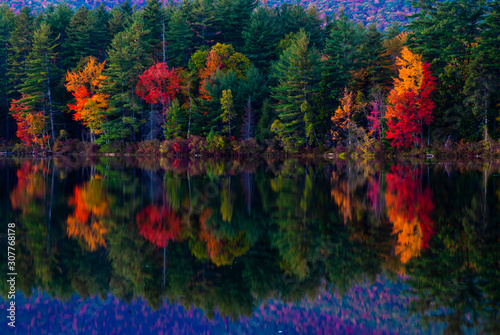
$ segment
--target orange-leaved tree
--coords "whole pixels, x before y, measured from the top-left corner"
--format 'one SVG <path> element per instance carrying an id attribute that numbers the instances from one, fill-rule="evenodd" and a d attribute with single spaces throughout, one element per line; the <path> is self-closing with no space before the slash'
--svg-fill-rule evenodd
<path id="1" fill-rule="evenodd" d="M 435 78 L 431 75 L 428 64 L 422 61 L 420 56 L 411 52 L 406 46 L 401 50 L 401 56 L 397 58 L 398 74 L 398 78 L 394 78 L 394 88 L 390 93 L 388 100 L 387 112 L 385 116 L 388 121 L 386 134 L 387 138 L 391 140 L 391 145 L 398 148 L 403 147 L 409 147 L 414 144 L 416 145 L 423 141 L 423 124 L 429 125 L 432 121 L 432 112 L 435 106 L 430 96 L 434 90 Z"/>
<path id="2" fill-rule="evenodd" d="M 10 111 L 17 124 L 17 129 L 16 136 L 21 139 L 24 145 L 35 147 L 38 146 L 42 149 L 48 148 L 49 142 L 48 141 L 50 137 L 46 130 L 46 126 L 45 117 L 43 113 L 39 111 L 35 111 L 26 104 L 21 102 L 25 97 L 24 96 L 18 100 L 13 100 L 10 109 Z"/>
<path id="3" fill-rule="evenodd" d="M 199 240 L 205 243 L 207 258 L 213 262 L 217 266 L 221 266 L 233 264 L 235 259 L 245 254 L 250 248 L 250 244 L 246 237 L 245 231 L 238 231 L 233 237 L 218 237 L 211 229 L 206 227 L 204 222 L 200 222 L 200 230 L 198 236 Z"/>
<path id="4" fill-rule="evenodd" d="M 66 76 L 66 89 L 73 94 L 76 102 L 67 106 L 72 110 L 76 112 L 72 118 L 76 121 L 80 121 L 89 128 L 91 136 L 91 143 L 95 141 L 97 135 L 103 133 L 101 126 L 106 119 L 109 107 L 109 95 L 102 93 L 99 90 L 107 76 L 102 75 L 102 71 L 104 70 L 105 62 L 99 63 L 92 56 L 89 60 L 82 71 L 68 72 Z"/>
<path id="5" fill-rule="evenodd" d="M 67 218 L 67 232 L 69 237 L 82 238 L 86 243 L 92 252 L 100 247 L 106 247 L 105 235 L 108 233 L 108 229 L 110 225 L 109 218 L 110 214 L 110 209 L 114 201 L 107 193 L 101 177 L 95 175 L 91 180 L 80 186 L 75 186 L 72 197 L 69 200 L 69 205 L 74 206 L 74 212 Z"/>
<path id="6" fill-rule="evenodd" d="M 338 141 L 343 138 L 347 138 L 348 144 L 351 144 L 352 137 L 351 136 L 351 131 L 355 125 L 352 119 L 356 111 L 354 98 L 354 94 L 345 89 L 342 97 L 340 100 L 340 105 L 335 112 L 331 119 L 333 125 L 333 129 L 331 131 L 333 141 Z"/>
<path id="7" fill-rule="evenodd" d="M 205 66 L 199 70 L 198 75 L 200 82 L 200 98 L 208 101 L 212 99 L 207 88 L 212 82 L 211 78 L 217 71 L 221 71 L 225 72 L 230 71 L 234 72 L 238 78 L 244 78 L 246 71 L 250 68 L 251 64 L 250 60 L 247 57 L 240 53 L 235 51 L 232 45 L 218 43 L 213 46 L 206 56 Z"/>

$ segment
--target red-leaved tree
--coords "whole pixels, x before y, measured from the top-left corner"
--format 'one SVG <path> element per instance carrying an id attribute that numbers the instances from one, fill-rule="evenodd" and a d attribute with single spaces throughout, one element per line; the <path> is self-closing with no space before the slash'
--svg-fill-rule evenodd
<path id="1" fill-rule="evenodd" d="M 10 109 L 11 114 L 16 122 L 17 126 L 16 136 L 27 146 L 38 146 L 43 149 L 48 146 L 48 141 L 50 137 L 45 130 L 45 118 L 42 112 L 32 110 L 29 106 L 20 101 L 25 98 L 17 100 L 13 100 Z"/>
<path id="2" fill-rule="evenodd" d="M 175 97 L 175 95 L 181 91 L 181 78 L 174 68 L 169 69 L 165 62 L 160 62 L 153 65 L 146 70 L 139 77 L 140 79 L 136 86 L 136 94 L 147 102 L 151 104 L 151 111 L 149 116 L 148 125 L 150 129 L 150 134 L 149 138 L 152 139 L 155 137 L 160 124 L 164 122 L 166 115 L 166 111 L 167 107 Z M 156 104 L 161 104 L 161 113 L 155 113 L 154 106 Z"/>
<path id="3" fill-rule="evenodd" d="M 387 113 L 386 115 L 388 128 L 386 132 L 387 138 L 391 140 L 391 145 L 398 148 L 403 147 L 407 147 L 422 142 L 423 125 L 429 125 L 432 121 L 432 112 L 435 106 L 430 96 L 434 90 L 436 78 L 430 74 L 429 64 L 421 61 L 420 56 L 414 54 L 405 47 L 402 52 L 402 56 L 398 59 L 397 63 L 399 67 L 399 78 L 395 78 L 395 87 L 390 93 L 388 100 Z"/>

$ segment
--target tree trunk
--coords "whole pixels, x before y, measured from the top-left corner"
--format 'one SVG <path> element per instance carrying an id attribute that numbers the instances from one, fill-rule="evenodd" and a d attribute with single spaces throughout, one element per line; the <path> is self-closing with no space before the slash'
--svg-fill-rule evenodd
<path id="1" fill-rule="evenodd" d="M 165 34 L 165 22 L 164 13 L 162 13 L 162 50 L 163 62 L 167 61 L 166 60 L 166 51 Z"/>
<path id="2" fill-rule="evenodd" d="M 47 83 L 49 103 L 49 107 L 51 124 L 52 137 L 52 141 L 55 142 L 55 134 L 54 115 L 52 103 L 51 88 L 50 76 L 49 72 L 47 54 L 45 57 L 45 61 L 47 76 Z"/>
<path id="3" fill-rule="evenodd" d="M 189 96 L 190 106 L 189 115 L 188 124 L 187 139 L 189 139 L 190 135 L 191 122 L 192 110 L 192 98 L 190 94 Z"/>
<path id="4" fill-rule="evenodd" d="M 151 104 L 150 115 L 150 138 L 148 139 L 152 140 L 154 135 L 154 131 L 153 127 L 154 129 L 153 115 L 154 111 L 153 113 L 153 104 Z"/>
<path id="5" fill-rule="evenodd" d="M 487 109 L 485 105 L 485 113 L 484 122 L 485 128 L 484 137 L 485 143 L 489 144 L 488 133 L 488 120 Z M 486 106 L 486 103 L 485 104 Z"/>

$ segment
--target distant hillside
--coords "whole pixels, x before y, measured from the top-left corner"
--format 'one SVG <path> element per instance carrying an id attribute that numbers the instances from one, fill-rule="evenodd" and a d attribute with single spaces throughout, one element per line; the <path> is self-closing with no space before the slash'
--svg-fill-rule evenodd
<path id="1" fill-rule="evenodd" d="M 307 7 L 308 5 L 313 4 L 317 7 L 320 12 L 329 15 L 339 11 L 343 6 L 356 22 L 368 23 L 375 22 L 379 28 L 384 28 L 393 21 L 406 22 L 405 15 L 413 13 L 413 10 L 409 0 L 301 0 L 301 4 Z M 47 7 L 52 4 L 60 3 L 62 1 L 56 0 L 6 0 L 6 3 L 10 5 L 16 11 L 25 5 L 36 11 Z M 90 7 L 96 7 L 103 3 L 108 9 L 123 2 L 125 0 L 67 0 L 68 4 L 73 7 L 87 6 Z M 268 0 L 268 6 L 272 7 L 278 5 L 285 3 L 296 3 L 296 0 Z M 139 6 L 144 6 L 147 0 L 131 0 L 132 4 Z M 166 4 L 169 0 L 163 0 Z"/>
<path id="2" fill-rule="evenodd" d="M 350 14 L 351 18 L 357 22 L 361 22 L 365 24 L 375 22 L 381 29 L 387 26 L 394 21 L 398 21 L 402 23 L 406 23 L 405 15 L 414 13 L 410 0 L 301 0 L 301 4 L 307 7 L 310 4 L 315 5 L 321 13 L 331 15 L 338 12 L 343 7 Z M 279 5 L 283 3 L 295 3 L 295 1 L 285 0 L 269 0 L 268 3 L 269 6 Z"/>

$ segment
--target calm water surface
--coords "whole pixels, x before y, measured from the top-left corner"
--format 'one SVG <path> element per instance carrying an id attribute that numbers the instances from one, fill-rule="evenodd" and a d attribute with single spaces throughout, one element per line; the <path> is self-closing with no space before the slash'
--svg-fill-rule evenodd
<path id="1" fill-rule="evenodd" d="M 372 161 L 365 162 L 285 160 L 253 161 L 165 160 L 98 158 L 92 160 L 68 157 L 52 159 L 0 159 L 0 215 L 2 230 L 6 231 L 8 222 L 16 222 L 16 334 L 431 334 L 498 334 L 500 330 L 500 242 L 499 233 L 500 187 L 499 166 L 491 163 L 469 164 L 396 164 Z M 0 290 L 0 333 L 7 333 L 6 302 L 8 288 L 6 280 L 7 250 L 6 234 L 2 232 L 0 259 L 2 265 Z"/>

